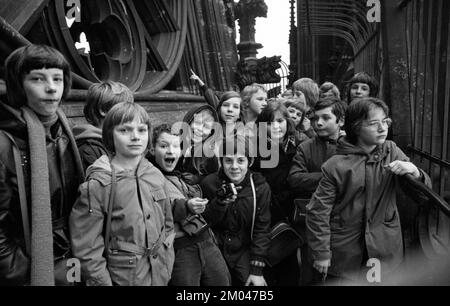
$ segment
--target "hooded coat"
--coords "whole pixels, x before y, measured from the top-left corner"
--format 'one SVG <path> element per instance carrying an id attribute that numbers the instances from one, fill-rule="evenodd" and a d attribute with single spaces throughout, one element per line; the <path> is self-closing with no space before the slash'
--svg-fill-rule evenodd
<path id="1" fill-rule="evenodd" d="M 218 171 L 219 167 L 219 162 L 217 157 L 213 155 L 215 148 L 215 141 L 217 137 L 215 135 L 216 131 L 212 130 L 211 135 L 206 139 L 202 141 L 201 146 L 198 145 L 194 147 L 191 139 L 192 131 L 182 141 L 182 145 L 183 155 L 177 167 L 183 172 L 187 172 L 192 174 L 191 179 L 187 182 L 190 184 L 198 184 L 203 178 L 212 173 Z M 212 114 L 215 122 L 218 122 L 218 117 L 215 109 L 209 105 L 201 105 L 201 106 L 190 109 L 183 118 L 183 122 L 184 122 L 190 125 L 194 118 L 194 115 L 199 113 L 204 110 L 209 110 Z M 209 151 L 210 155 L 206 156 L 204 149 Z"/>
<path id="2" fill-rule="evenodd" d="M 402 234 L 399 215 L 396 203 L 396 190 L 399 186 L 405 189 L 406 194 L 414 197 L 415 191 L 409 187 L 405 181 L 383 167 L 396 160 L 409 161 L 408 157 L 391 141 L 387 141 L 368 154 L 358 147 L 351 144 L 344 138 L 339 142 L 335 156 L 326 161 L 322 168 L 322 178 L 317 189 L 308 205 L 306 218 L 308 243 L 311 249 L 313 260 L 322 260 L 331 259 L 331 265 L 328 272 L 333 275 L 350 279 L 356 279 L 360 276 L 361 268 L 366 266 L 367 259 L 375 258 L 381 261 L 381 275 L 387 275 L 398 267 L 403 258 Z M 422 181 L 430 186 L 430 178 L 419 168 Z"/>
<path id="3" fill-rule="evenodd" d="M 31 170 L 27 126 L 21 115 L 20 110 L 14 109 L 0 102 L 0 250 L 0 285 L 23 285 L 30 282 L 30 255 L 26 252 L 24 235 L 15 164 L 13 155 L 12 146 L 17 146 L 22 159 L 22 165 L 27 201 L 29 209 L 28 216 L 31 216 Z M 47 135 L 46 142 L 47 158 L 50 188 L 50 197 L 53 228 L 53 252 L 55 262 L 64 257 L 70 257 L 70 244 L 68 220 L 72 206 L 77 196 L 77 190 L 82 178 L 77 169 L 75 158 L 69 142 L 69 137 L 58 120 L 50 129 L 52 136 Z M 7 135 L 11 136 L 14 141 L 13 143 Z"/>
<path id="4" fill-rule="evenodd" d="M 109 198 L 111 190 L 111 166 L 107 156 L 103 156 L 88 168 L 86 182 L 81 185 L 79 191 L 80 195 L 73 208 L 70 218 L 70 225 L 72 236 L 72 248 L 74 256 L 81 260 L 82 276 L 88 285 L 167 285 L 171 275 L 174 259 L 173 241 L 175 235 L 173 229 L 173 220 L 170 201 L 166 194 L 165 179 L 161 172 L 143 157 L 135 172 L 122 170 L 116 172 L 117 181 L 111 221 L 109 249 L 104 257 L 105 248 L 104 235 Z"/>
<path id="5" fill-rule="evenodd" d="M 73 132 L 78 148 L 83 165 L 84 171 L 91 165 L 99 158 L 103 155 L 107 155 L 107 151 L 103 143 L 102 138 L 102 131 L 101 129 L 90 124 L 81 124 L 83 125 L 78 125 L 73 128 Z"/>

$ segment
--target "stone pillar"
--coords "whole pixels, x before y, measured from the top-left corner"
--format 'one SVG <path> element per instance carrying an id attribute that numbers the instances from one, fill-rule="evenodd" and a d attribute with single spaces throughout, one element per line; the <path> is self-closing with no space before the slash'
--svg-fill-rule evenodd
<path id="1" fill-rule="evenodd" d="M 240 58 L 242 60 L 248 57 L 256 58 L 257 50 L 263 47 L 262 44 L 255 42 L 255 21 L 256 17 L 267 17 L 267 6 L 263 0 L 240 0 L 235 7 L 235 16 L 238 21 L 239 26 L 240 42 L 237 46 Z"/>

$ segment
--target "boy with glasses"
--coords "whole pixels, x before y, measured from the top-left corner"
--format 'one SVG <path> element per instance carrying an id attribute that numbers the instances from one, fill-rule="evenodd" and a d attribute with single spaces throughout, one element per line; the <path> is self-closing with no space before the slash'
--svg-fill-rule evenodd
<path id="1" fill-rule="evenodd" d="M 406 193 L 412 197 L 417 196 L 413 188 L 409 188 L 408 181 L 401 177 L 407 174 L 430 185 L 430 179 L 424 172 L 415 166 L 395 143 L 386 139 L 391 122 L 387 105 L 381 100 L 374 98 L 364 98 L 355 101 L 348 107 L 345 117 L 346 137 L 339 142 L 335 155 L 325 162 L 322 168 L 322 178 L 306 210 L 307 240 L 312 252 L 314 268 L 325 276 L 328 272 L 336 281 L 365 282 L 366 278 L 368 260 L 374 258 L 380 261 L 381 282 L 385 282 L 399 266 L 403 258 L 402 234 L 396 200 L 396 191 L 399 186 L 408 189 Z"/>

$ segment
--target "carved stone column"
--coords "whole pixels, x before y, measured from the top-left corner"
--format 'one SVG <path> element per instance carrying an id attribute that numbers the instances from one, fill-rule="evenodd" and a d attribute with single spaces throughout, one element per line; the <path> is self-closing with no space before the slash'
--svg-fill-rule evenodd
<path id="1" fill-rule="evenodd" d="M 263 0 L 240 0 L 235 7 L 235 16 L 238 21 L 239 26 L 240 42 L 237 46 L 240 58 L 242 60 L 248 57 L 256 57 L 257 49 L 263 48 L 262 44 L 255 42 L 255 21 L 256 17 L 267 17 L 267 6 Z"/>

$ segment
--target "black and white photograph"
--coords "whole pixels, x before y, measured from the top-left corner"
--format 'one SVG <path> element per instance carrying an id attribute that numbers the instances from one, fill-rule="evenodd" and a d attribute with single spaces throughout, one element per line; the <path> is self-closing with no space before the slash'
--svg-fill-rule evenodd
<path id="1" fill-rule="evenodd" d="M 175 304 L 276 303 L 299 292 L 325 293 L 332 287 L 450 286 L 450 1 L 441 0 L 0 0 L 0 287 L 63 287 L 75 291 L 90 286 L 157 286 L 166 288 L 148 292 Z"/>

